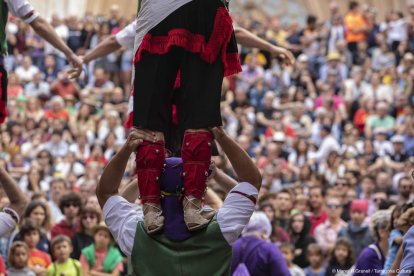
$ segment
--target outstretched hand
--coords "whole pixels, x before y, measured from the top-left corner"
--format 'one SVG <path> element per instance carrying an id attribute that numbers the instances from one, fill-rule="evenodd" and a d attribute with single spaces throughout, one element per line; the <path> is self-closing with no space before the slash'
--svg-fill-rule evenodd
<path id="1" fill-rule="evenodd" d="M 217 141 L 221 141 L 219 140 L 223 138 L 227 135 L 225 132 L 223 127 L 221 126 L 217 127 L 211 128 L 212 134 L 213 132 L 214 137 Z"/>
<path id="2" fill-rule="evenodd" d="M 72 67 L 68 72 L 69 76 L 69 79 L 75 79 L 79 78 L 80 74 L 82 73 L 83 67 L 83 58 L 78 56 L 74 54 L 73 54 L 67 58 Z"/>
<path id="3" fill-rule="evenodd" d="M 156 137 L 155 133 L 150 131 L 139 129 L 133 128 L 135 129 L 132 129 L 128 137 L 125 145 L 128 150 L 132 152 L 136 151 L 139 145 L 143 143 L 143 141 L 148 141 L 153 142 L 156 140 L 155 135 Z"/>
<path id="4" fill-rule="evenodd" d="M 293 54 L 288 50 L 284 48 L 274 46 L 271 52 L 272 55 L 277 57 L 281 59 L 283 63 L 284 64 L 288 66 L 290 65 L 294 65 L 295 63 L 295 58 Z"/>

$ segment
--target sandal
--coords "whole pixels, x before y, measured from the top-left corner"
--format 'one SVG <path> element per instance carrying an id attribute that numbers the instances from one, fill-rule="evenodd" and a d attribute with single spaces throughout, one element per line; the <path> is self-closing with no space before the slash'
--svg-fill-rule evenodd
<path id="1" fill-rule="evenodd" d="M 145 203 L 144 206 L 144 222 L 145 228 L 148 234 L 153 234 L 157 233 L 162 230 L 162 229 L 164 225 L 164 216 L 162 216 L 162 210 L 156 205 L 154 205 L 150 203 Z M 152 211 L 147 209 L 151 207 Z"/>
<path id="2" fill-rule="evenodd" d="M 184 212 L 184 220 L 189 231 L 193 231 L 198 230 L 207 226 L 216 213 L 215 209 L 205 206 L 199 206 L 195 203 L 193 201 L 198 199 L 194 197 L 184 196 L 186 201 L 183 208 Z"/>

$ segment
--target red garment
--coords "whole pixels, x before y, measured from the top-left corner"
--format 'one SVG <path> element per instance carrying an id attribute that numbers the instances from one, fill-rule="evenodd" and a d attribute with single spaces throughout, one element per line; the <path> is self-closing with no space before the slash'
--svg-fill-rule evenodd
<path id="1" fill-rule="evenodd" d="M 364 130 L 366 121 L 368 117 L 368 113 L 363 109 L 361 108 L 357 110 L 354 116 L 353 121 L 354 125 L 357 127 L 360 132 L 363 132 Z"/>
<path id="2" fill-rule="evenodd" d="M 4 274 L 6 273 L 6 269 L 4 263 L 4 262 L 1 256 L 0 257 L 0 273 Z"/>
<path id="3" fill-rule="evenodd" d="M 51 239 L 58 235 L 63 235 L 67 236 L 71 238 L 78 230 L 78 228 L 79 228 L 77 224 L 73 225 L 69 225 L 66 220 L 63 220 L 57 224 L 54 225 L 51 229 Z"/>
<path id="4" fill-rule="evenodd" d="M 53 120 L 57 119 L 66 121 L 67 123 L 69 120 L 69 113 L 65 110 L 62 109 L 62 110 L 57 113 L 56 113 L 51 110 L 49 110 L 45 111 L 45 117 L 49 119 Z"/>
<path id="5" fill-rule="evenodd" d="M 39 267 L 47 269 L 47 267 L 51 264 L 51 260 L 50 256 L 46 253 L 37 249 L 33 249 L 29 251 L 28 267 Z"/>
<path id="6" fill-rule="evenodd" d="M 61 81 L 58 81 L 52 90 L 53 93 L 62 97 L 65 98 L 68 96 L 72 96 L 77 97 L 78 95 L 78 90 L 76 86 L 76 85 L 69 81 L 68 83 L 65 83 Z"/>
<path id="7" fill-rule="evenodd" d="M 325 210 L 317 217 L 316 218 L 312 212 L 311 216 L 309 218 L 310 223 L 311 221 L 311 226 L 310 233 L 313 237 L 315 229 L 318 225 L 319 225 L 325 222 L 326 221 L 328 216 L 326 210 Z"/>

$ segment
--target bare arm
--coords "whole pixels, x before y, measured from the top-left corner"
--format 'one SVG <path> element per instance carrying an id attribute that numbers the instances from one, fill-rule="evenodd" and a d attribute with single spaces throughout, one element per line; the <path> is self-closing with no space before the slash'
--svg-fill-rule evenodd
<path id="1" fill-rule="evenodd" d="M 37 34 L 50 43 L 54 47 L 63 52 L 73 67 L 79 70 L 79 75 L 82 70 L 82 62 L 71 50 L 64 42 L 61 38 L 59 38 L 52 26 L 43 18 L 39 16 L 34 20 L 30 24 Z"/>
<path id="2" fill-rule="evenodd" d="M 3 167 L 0 167 L 0 182 L 6 194 L 10 201 L 10 208 L 17 212 L 21 217 L 27 203 L 27 201 L 24 195 L 19 188 L 16 183 Z"/>
<path id="3" fill-rule="evenodd" d="M 213 132 L 216 140 L 220 145 L 224 152 L 227 156 L 240 182 L 247 182 L 251 184 L 259 190 L 261 186 L 262 178 L 260 173 L 253 161 L 245 151 L 232 139 L 224 132 L 223 128 L 213 128 Z"/>
<path id="4" fill-rule="evenodd" d="M 398 274 L 397 271 L 400 267 L 401 262 L 403 258 L 403 252 L 404 254 L 403 246 L 400 246 L 400 247 L 396 256 L 393 264 L 390 270 L 387 275 L 388 276 L 396 276 Z"/>
<path id="5" fill-rule="evenodd" d="M 91 61 L 109 54 L 120 49 L 121 49 L 122 46 L 117 42 L 116 37 L 115 35 L 111 35 L 99 43 L 96 47 L 86 54 L 83 58 L 83 63 L 87 64 Z"/>
<path id="6" fill-rule="evenodd" d="M 287 50 L 281 47 L 278 47 L 257 36 L 254 34 L 243 28 L 236 28 L 235 33 L 236 39 L 238 43 L 245 47 L 252 48 L 258 48 L 262 50 L 270 52 L 274 56 L 280 57 L 280 58 L 284 59 L 285 63 L 290 64 L 294 64 L 295 60 L 294 56 Z"/>
<path id="7" fill-rule="evenodd" d="M 229 176 L 221 170 L 217 168 L 216 167 L 216 172 L 213 178 L 215 182 L 217 182 L 224 190 L 227 193 L 237 185 L 237 181 L 231 177 Z"/>
<path id="8" fill-rule="evenodd" d="M 139 195 L 138 184 L 138 179 L 136 178 L 127 184 L 125 186 L 120 192 L 121 196 L 127 200 L 128 202 L 133 203 L 135 202 Z"/>
<path id="9" fill-rule="evenodd" d="M 105 168 L 103 173 L 100 179 L 96 190 L 96 194 L 101 208 L 103 208 L 107 200 L 112 196 L 118 194 L 118 190 L 127 165 L 129 157 L 144 140 L 153 141 L 154 137 L 151 133 L 142 131 L 138 131 L 134 129 L 129 135 L 127 141 L 121 149 L 111 160 Z"/>

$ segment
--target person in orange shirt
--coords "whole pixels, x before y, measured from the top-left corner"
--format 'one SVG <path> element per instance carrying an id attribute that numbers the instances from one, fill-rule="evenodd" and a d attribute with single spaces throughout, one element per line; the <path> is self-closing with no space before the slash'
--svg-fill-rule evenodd
<path id="1" fill-rule="evenodd" d="M 51 120 L 59 119 L 64 121 L 67 122 L 69 121 L 69 114 L 64 108 L 65 104 L 63 98 L 60 96 L 54 96 L 51 100 L 51 108 L 45 112 L 45 117 Z"/>
<path id="2" fill-rule="evenodd" d="M 368 30 L 368 26 L 362 14 L 359 10 L 359 3 L 355 1 L 351 1 L 349 5 L 349 12 L 345 16 L 344 20 L 346 31 L 345 37 L 348 44 L 348 48 L 352 54 L 353 60 L 354 62 L 358 56 L 358 46 L 357 48 L 358 43 L 366 39 L 366 34 Z"/>

